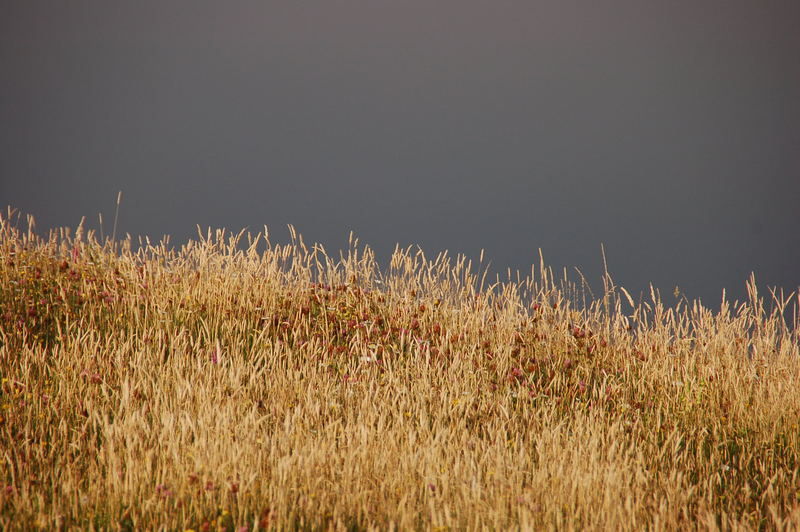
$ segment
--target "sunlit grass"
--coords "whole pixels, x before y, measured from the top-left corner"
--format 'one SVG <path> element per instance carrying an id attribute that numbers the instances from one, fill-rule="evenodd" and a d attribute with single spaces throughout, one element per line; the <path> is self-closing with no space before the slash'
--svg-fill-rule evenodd
<path id="1" fill-rule="evenodd" d="M 209 234 L 176 251 L 160 243 L 132 251 L 132 241 L 99 243 L 90 232 L 61 230 L 42 239 L 5 215 L 0 234 L 0 528 L 195 529 L 573 529 L 796 528 L 800 523 L 800 446 L 800 356 L 795 295 L 761 297 L 751 279 L 748 302 L 725 302 L 714 310 L 686 301 L 667 308 L 656 293 L 638 304 L 607 278 L 605 294 L 580 306 L 576 288 L 556 281 L 543 264 L 529 278 L 492 282 L 464 258 L 397 249 L 387 270 L 380 273 L 371 250 L 355 243 L 336 258 L 293 234 L 290 245 L 272 245 L 262 236 Z"/>

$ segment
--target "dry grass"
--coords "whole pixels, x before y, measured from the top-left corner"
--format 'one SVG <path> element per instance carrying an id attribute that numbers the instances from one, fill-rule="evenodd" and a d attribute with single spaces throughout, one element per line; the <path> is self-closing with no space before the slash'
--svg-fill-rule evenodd
<path id="1" fill-rule="evenodd" d="M 578 306 L 576 292 L 541 266 L 531 278 L 488 284 L 462 259 L 426 259 L 422 253 L 398 249 L 387 272 L 380 273 L 370 250 L 356 245 L 336 260 L 293 235 L 293 243 L 281 247 L 249 236 L 214 234 L 174 251 L 160 244 L 131 251 L 131 241 L 101 244 L 90 234 L 63 230 L 44 239 L 17 228 L 6 215 L 0 228 L 0 528 L 196 529 L 574 529 L 797 528 L 800 523 L 799 341 L 794 299 L 769 296 L 766 305 L 750 282 L 750 300 L 711 311 L 695 303 L 666 308 L 657 298 L 636 304 L 609 282 L 603 298 Z"/>

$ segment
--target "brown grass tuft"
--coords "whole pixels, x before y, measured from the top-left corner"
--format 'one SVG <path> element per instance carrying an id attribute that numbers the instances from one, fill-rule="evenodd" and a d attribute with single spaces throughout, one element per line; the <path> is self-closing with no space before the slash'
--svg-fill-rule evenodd
<path id="1" fill-rule="evenodd" d="M 575 288 L 557 282 L 543 265 L 534 278 L 488 284 L 467 260 L 397 249 L 388 271 L 381 273 L 369 248 L 354 245 L 337 259 L 295 237 L 290 245 L 272 245 L 261 236 L 208 234 L 178 250 L 147 244 L 134 252 L 131 240 L 99 243 L 91 232 L 61 230 L 45 238 L 18 229 L 7 216 L 0 223 L 0 528 L 195 529 L 425 529 L 779 529 L 800 527 L 799 347 L 795 299 L 774 295 L 765 302 L 750 279 L 750 300 L 710 310 L 697 303 L 665 307 L 657 294 L 638 304 L 610 283 L 602 299 L 578 306 Z"/>

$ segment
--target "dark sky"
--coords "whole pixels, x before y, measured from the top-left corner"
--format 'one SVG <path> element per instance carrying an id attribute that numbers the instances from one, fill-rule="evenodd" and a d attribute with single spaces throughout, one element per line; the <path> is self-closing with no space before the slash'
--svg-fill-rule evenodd
<path id="1" fill-rule="evenodd" d="M 653 281 L 671 301 L 673 286 L 716 306 L 723 287 L 739 298 L 752 269 L 760 283 L 794 289 L 800 284 L 800 74 L 800 2 L 682 0 L 667 2 L 617 1 L 387 0 L 116 2 L 6 0 L 0 4 L 0 203 L 35 215 L 41 232 L 59 225 L 75 226 L 83 215 L 95 229 L 101 211 L 109 228 L 118 189 L 123 191 L 119 232 L 171 237 L 177 244 L 196 234 L 195 225 L 258 230 L 267 224 L 275 241 L 288 241 L 287 224 L 294 224 L 307 240 L 323 242 L 329 250 L 345 247 L 350 230 L 385 257 L 395 244 L 419 244 L 430 256 L 443 249 L 475 257 L 483 247 L 495 271 L 529 270 L 541 247 L 549 265 L 580 268 L 598 289 L 603 242 L 613 278 L 636 293 Z"/>

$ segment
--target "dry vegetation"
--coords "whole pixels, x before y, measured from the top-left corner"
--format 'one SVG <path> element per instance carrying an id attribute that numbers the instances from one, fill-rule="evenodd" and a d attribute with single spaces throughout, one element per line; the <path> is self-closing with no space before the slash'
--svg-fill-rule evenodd
<path id="1" fill-rule="evenodd" d="M 397 250 L 387 271 L 380 273 L 370 250 L 356 245 L 335 260 L 318 247 L 308 249 L 297 235 L 284 247 L 244 235 L 210 234 L 178 250 L 149 244 L 134 252 L 129 241 L 99 243 L 91 233 L 61 231 L 41 239 L 5 215 L 0 232 L 0 528 L 195 529 L 407 529 L 436 530 L 573 529 L 796 528 L 800 523 L 799 347 L 795 299 L 770 295 L 760 298 L 752 281 L 749 300 L 712 310 L 686 302 L 667 309 L 657 297 L 637 304 L 607 279 L 606 293 L 585 305 L 543 266 L 532 278 L 490 283 L 461 258 L 426 259 L 420 251 Z"/>

